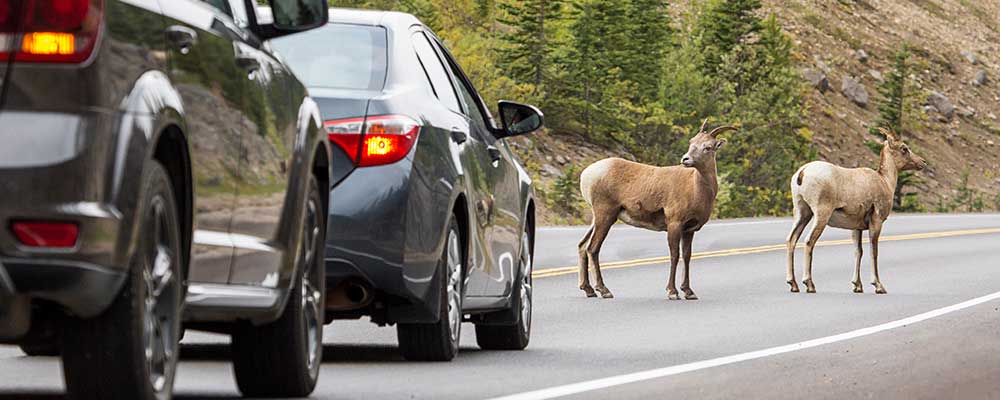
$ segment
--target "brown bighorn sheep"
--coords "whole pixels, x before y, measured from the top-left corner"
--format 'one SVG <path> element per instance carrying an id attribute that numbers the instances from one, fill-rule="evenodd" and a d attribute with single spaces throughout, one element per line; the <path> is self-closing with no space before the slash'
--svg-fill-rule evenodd
<path id="1" fill-rule="evenodd" d="M 815 225 L 806 243 L 805 252 L 804 283 L 808 293 L 816 293 L 811 274 L 814 248 L 826 225 L 851 230 L 855 247 L 856 265 L 852 282 L 854 293 L 863 293 L 860 275 L 862 252 L 862 232 L 868 229 L 872 256 L 873 280 L 872 284 L 879 295 L 887 293 L 878 275 L 878 242 L 883 224 L 891 212 L 898 173 L 905 170 L 922 170 L 926 165 L 926 161 L 912 152 L 893 130 L 879 129 L 886 137 L 881 153 L 878 171 L 867 168 L 844 168 L 822 161 L 811 162 L 798 169 L 791 179 L 791 190 L 794 209 L 794 226 L 787 240 L 787 272 L 786 279 L 792 293 L 799 291 L 794 275 L 794 253 L 797 241 L 808 223 L 815 217 Z"/>
<path id="2" fill-rule="evenodd" d="M 689 301 L 698 299 L 690 286 L 690 261 L 693 236 L 710 218 L 718 190 L 716 163 L 716 152 L 727 140 L 716 138 L 720 133 L 737 128 L 730 126 L 719 127 L 709 132 L 705 131 L 706 119 L 697 133 L 690 141 L 688 152 L 683 157 L 679 166 L 658 167 L 616 158 L 603 159 L 592 164 L 582 171 L 580 181 L 582 196 L 592 208 L 593 218 L 591 226 L 578 245 L 580 261 L 579 287 L 589 297 L 596 297 L 595 289 L 605 298 L 612 298 L 614 294 L 604 285 L 599 262 L 599 251 L 613 224 L 619 219 L 630 225 L 651 230 L 667 232 L 671 264 L 667 290 L 670 299 L 679 299 L 675 279 L 680 249 L 683 242 L 684 274 L 681 288 Z M 593 266 L 595 287 L 591 287 L 588 274 L 588 263 Z"/>

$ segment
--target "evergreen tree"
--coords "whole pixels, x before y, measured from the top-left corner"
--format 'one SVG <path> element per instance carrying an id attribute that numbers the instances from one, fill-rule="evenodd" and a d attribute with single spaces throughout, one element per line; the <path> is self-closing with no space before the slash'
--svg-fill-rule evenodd
<path id="1" fill-rule="evenodd" d="M 705 6 L 697 19 L 693 32 L 704 51 L 701 66 L 704 72 L 713 73 L 722 61 L 722 56 L 733 50 L 739 43 L 750 35 L 760 30 L 760 18 L 755 14 L 761 6 L 760 0 L 706 0 Z"/>
<path id="2" fill-rule="evenodd" d="M 882 141 L 886 139 L 878 128 L 889 128 L 903 136 L 904 132 L 903 125 L 905 112 L 906 90 L 906 80 L 909 74 L 908 62 L 910 54 L 905 43 L 893 55 L 893 68 L 886 76 L 884 82 L 877 87 L 881 97 L 878 106 L 879 114 L 875 122 L 869 128 L 870 133 L 879 137 Z M 917 183 L 917 179 L 912 171 L 903 171 L 899 175 L 894 192 L 894 210 L 908 212 L 918 211 L 922 209 L 917 199 L 917 193 L 905 193 L 904 189 Z M 881 151 L 881 143 L 874 143 L 868 146 L 878 155 Z"/>
<path id="3" fill-rule="evenodd" d="M 501 36 L 506 48 L 499 54 L 500 64 L 506 71 L 508 76 L 519 82 L 531 83 L 537 87 L 542 86 L 554 49 L 554 42 L 552 20 L 558 16 L 561 8 L 561 2 L 557 0 L 507 0 L 499 3 L 498 7 L 507 14 L 507 18 L 501 18 L 500 22 L 510 27 L 510 31 Z"/>
<path id="4" fill-rule="evenodd" d="M 655 99 L 659 91 L 660 83 L 663 79 L 662 75 L 665 55 L 671 45 L 672 30 L 670 26 L 670 17 L 668 13 L 669 3 L 665 0 L 630 0 L 627 5 L 626 18 L 628 22 L 626 34 L 628 40 L 619 44 L 623 49 L 625 54 L 622 60 L 623 79 L 637 84 L 638 92 L 633 101 L 646 101 Z"/>

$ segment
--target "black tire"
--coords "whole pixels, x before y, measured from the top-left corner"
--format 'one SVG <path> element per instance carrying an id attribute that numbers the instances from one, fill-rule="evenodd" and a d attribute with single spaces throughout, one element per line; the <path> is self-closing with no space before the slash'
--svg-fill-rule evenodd
<path id="1" fill-rule="evenodd" d="M 237 385 L 242 394 L 249 397 L 305 397 L 312 393 L 317 382 L 322 358 L 322 335 L 324 319 L 325 277 L 325 267 L 322 255 L 325 244 L 325 207 L 322 206 L 318 183 L 315 177 L 310 177 L 304 214 L 303 231 L 296 271 L 297 276 L 280 319 L 265 325 L 255 326 L 247 322 L 239 323 L 234 329 L 232 336 L 232 349 L 235 374 Z"/>
<path id="2" fill-rule="evenodd" d="M 68 318 L 62 337 L 62 360 L 67 393 L 71 398 L 130 399 L 168 399 L 172 396 L 173 384 L 179 352 L 178 340 L 180 331 L 184 289 L 181 273 L 181 235 L 177 209 L 170 181 L 164 169 L 159 163 L 151 162 L 143 170 L 141 196 L 137 216 L 140 235 L 130 258 L 129 273 L 123 288 L 108 309 L 97 317 L 89 319 Z M 152 346 L 151 358 L 147 359 L 146 345 Z"/>
<path id="3" fill-rule="evenodd" d="M 486 316 L 486 322 L 491 319 L 505 321 L 515 321 L 511 323 L 492 323 L 488 322 L 477 324 L 475 328 L 477 343 L 483 350 L 523 350 L 529 345 L 531 330 L 531 318 L 533 299 L 533 289 L 531 273 L 532 269 L 531 237 L 527 227 L 522 237 L 521 253 L 518 278 L 511 295 L 511 307 L 506 310 L 500 311 L 493 315 Z"/>
<path id="4" fill-rule="evenodd" d="M 405 359 L 412 361 L 451 361 L 458 353 L 462 314 L 461 308 L 464 291 L 464 269 L 467 257 L 463 247 L 459 227 L 453 216 L 446 234 L 445 246 L 438 268 L 439 295 L 440 301 L 439 320 L 433 323 L 397 324 L 397 333 L 400 351 Z M 458 322 L 453 321 L 455 311 L 458 316 Z M 457 302 L 454 297 L 457 290 Z"/>

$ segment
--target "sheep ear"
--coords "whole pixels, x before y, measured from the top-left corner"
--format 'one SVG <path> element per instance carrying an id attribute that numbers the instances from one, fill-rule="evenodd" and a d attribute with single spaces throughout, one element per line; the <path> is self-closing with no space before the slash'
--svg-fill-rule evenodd
<path id="1" fill-rule="evenodd" d="M 726 131 L 736 131 L 739 129 L 733 126 L 723 126 L 721 127 L 716 128 L 707 134 L 710 135 L 708 136 L 714 137 Z"/>
<path id="2" fill-rule="evenodd" d="M 716 141 L 715 149 L 717 150 L 719 149 L 728 142 L 726 139 L 720 139 Z"/>

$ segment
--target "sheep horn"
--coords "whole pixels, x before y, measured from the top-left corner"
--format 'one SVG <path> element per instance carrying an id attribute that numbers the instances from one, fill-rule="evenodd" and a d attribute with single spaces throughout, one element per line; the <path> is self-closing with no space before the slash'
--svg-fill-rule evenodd
<path id="1" fill-rule="evenodd" d="M 705 128 L 707 124 L 708 120 L 708 118 L 704 118 L 700 128 L 699 129 L 698 133 L 705 132 Z"/>
<path id="2" fill-rule="evenodd" d="M 884 127 L 880 127 L 879 130 L 882 134 L 886 136 L 887 139 L 891 139 L 894 141 L 898 141 L 900 140 L 899 136 L 894 130 L 888 129 Z"/>
<path id="3" fill-rule="evenodd" d="M 715 129 L 708 133 L 708 135 L 712 137 L 716 137 L 717 135 L 726 131 L 738 131 L 738 128 L 737 128 L 733 126 L 723 126 L 721 127 L 715 128 Z"/>

